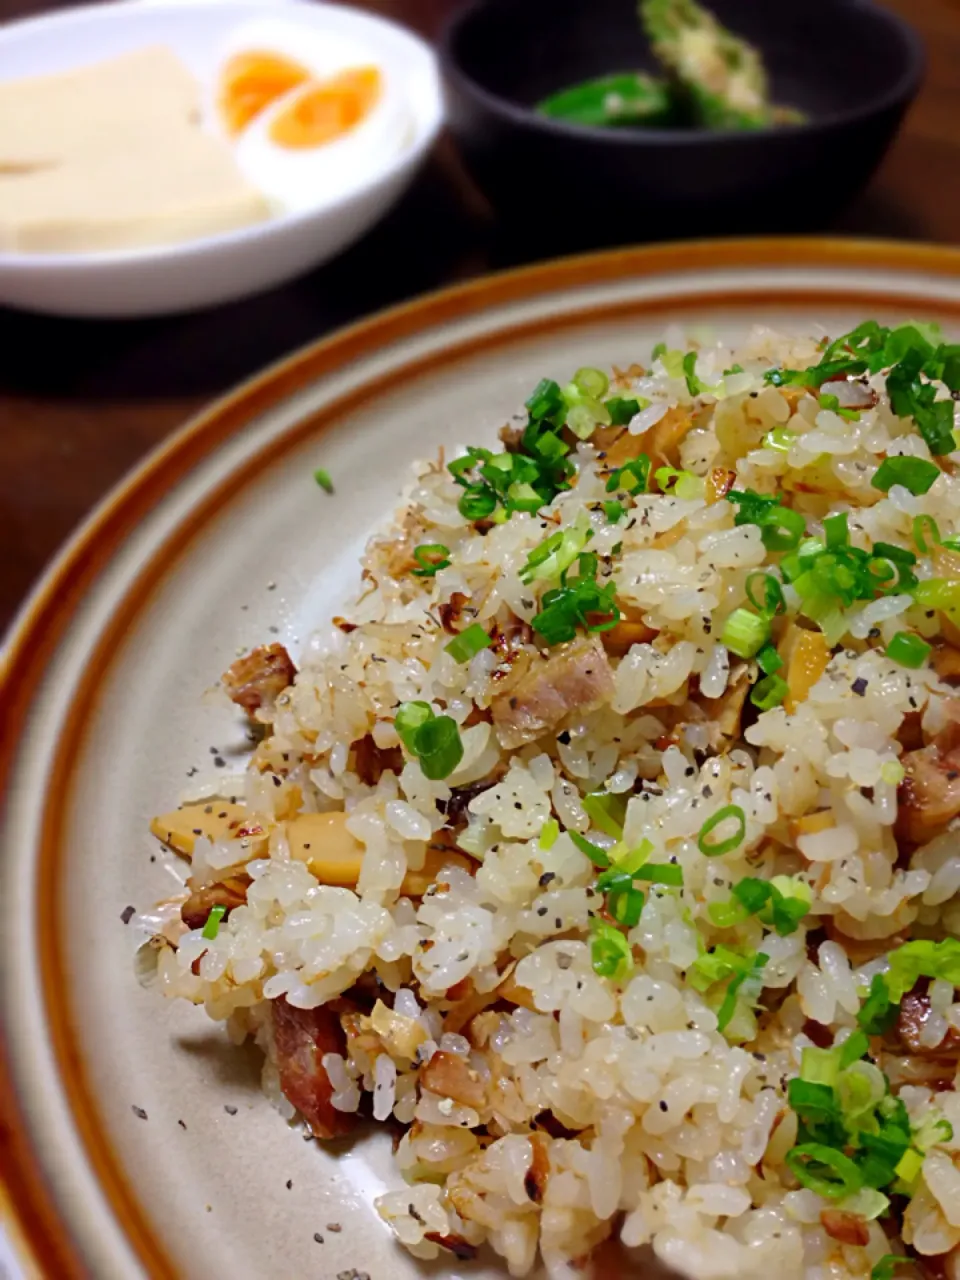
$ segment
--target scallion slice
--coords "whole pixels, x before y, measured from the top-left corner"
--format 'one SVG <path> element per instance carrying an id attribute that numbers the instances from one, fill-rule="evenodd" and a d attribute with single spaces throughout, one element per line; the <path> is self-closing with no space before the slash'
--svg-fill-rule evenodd
<path id="1" fill-rule="evenodd" d="M 786 606 L 781 583 L 772 573 L 756 569 L 747 576 L 745 590 L 748 600 L 762 616 L 771 617 L 785 612 Z"/>
<path id="2" fill-rule="evenodd" d="M 332 480 L 328 472 L 325 469 L 319 468 L 314 471 L 313 476 L 314 480 L 323 490 L 329 494 L 334 493 L 334 488 Z"/>
<path id="3" fill-rule="evenodd" d="M 414 576 L 427 577 L 433 577 L 440 570 L 449 566 L 451 562 L 449 558 L 449 548 L 439 543 L 433 544 L 421 544 L 414 549 L 413 556 L 419 567 L 412 570 Z"/>
<path id="4" fill-rule="evenodd" d="M 446 645 L 444 650 L 458 663 L 465 663 L 478 653 L 490 646 L 492 641 L 489 635 L 479 623 L 473 623 Z"/>
<path id="5" fill-rule="evenodd" d="M 751 691 L 750 700 L 760 711 L 764 712 L 778 706 L 783 702 L 789 691 L 789 686 L 786 680 L 777 674 L 771 674 L 758 681 Z"/>
<path id="6" fill-rule="evenodd" d="M 921 496 L 927 493 L 941 473 L 939 467 L 927 460 L 908 456 L 887 457 L 874 474 L 871 481 L 871 486 L 886 493 L 894 484 L 904 486 L 913 496 Z"/>
<path id="7" fill-rule="evenodd" d="M 754 657 L 763 646 L 769 641 L 771 632 L 769 619 L 758 615 L 745 608 L 737 608 L 728 617 L 720 635 L 720 642 L 737 656 L 746 659 Z"/>
<path id="8" fill-rule="evenodd" d="M 539 836 L 539 842 L 540 848 L 544 851 L 549 851 L 554 845 L 559 837 L 560 831 L 559 825 L 556 819 L 551 818 L 544 823 Z"/>
<path id="9" fill-rule="evenodd" d="M 856 1193 L 863 1185 L 863 1177 L 857 1165 L 842 1152 L 819 1143 L 804 1143 L 795 1147 L 786 1154 L 786 1162 L 801 1185 L 831 1200 L 841 1200 Z"/>
<path id="10" fill-rule="evenodd" d="M 932 646 L 915 634 L 900 631 L 896 633 L 887 646 L 885 652 L 886 656 L 900 665 L 910 669 L 918 669 L 923 666 L 932 651 Z"/>
<path id="11" fill-rule="evenodd" d="M 602 869 L 610 868 L 610 860 L 607 854 L 603 849 L 589 841 L 578 832 L 569 829 L 568 834 L 575 847 L 589 859 L 593 864 Z"/>
<path id="12" fill-rule="evenodd" d="M 746 814 L 740 805 L 728 804 L 720 809 L 702 825 L 698 837 L 698 847 L 705 856 L 712 857 L 721 856 L 738 847 L 744 840 L 746 833 Z M 710 841 L 710 837 L 718 827 L 734 820 L 738 829 L 728 837 Z"/>
<path id="13" fill-rule="evenodd" d="M 633 958 L 630 946 L 625 936 L 615 927 L 599 920 L 594 917 L 591 921 L 591 942 L 590 946 L 592 967 L 599 976 L 614 979 L 623 979 L 633 970 Z"/>
<path id="14" fill-rule="evenodd" d="M 202 930 L 202 937 L 207 940 L 215 940 L 218 935 L 220 924 L 226 914 L 227 908 L 223 905 L 216 905 L 210 911 Z"/>

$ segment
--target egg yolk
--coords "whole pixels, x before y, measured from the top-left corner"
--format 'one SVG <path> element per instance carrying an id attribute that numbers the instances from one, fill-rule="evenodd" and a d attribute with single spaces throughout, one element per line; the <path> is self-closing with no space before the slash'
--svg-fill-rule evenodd
<path id="1" fill-rule="evenodd" d="M 240 133 L 252 119 L 274 100 L 311 79 L 309 70 L 293 60 L 271 52 L 250 51 L 237 54 L 227 62 L 221 77 L 220 108 L 228 130 L 234 136 Z"/>
<path id="2" fill-rule="evenodd" d="M 270 123 L 269 136 L 278 146 L 294 149 L 316 148 L 333 140 L 353 129 L 370 111 L 380 96 L 382 84 L 380 71 L 374 65 L 345 70 L 325 81 L 314 84 L 303 92 Z"/>

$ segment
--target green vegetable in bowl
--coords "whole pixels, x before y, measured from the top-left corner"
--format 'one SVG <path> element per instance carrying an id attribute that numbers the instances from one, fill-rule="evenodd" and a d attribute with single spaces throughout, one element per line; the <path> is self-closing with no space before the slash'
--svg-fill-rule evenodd
<path id="1" fill-rule="evenodd" d="M 695 124 L 705 128 L 746 130 L 802 121 L 802 113 L 774 106 L 770 101 L 767 75 L 761 55 L 757 49 L 722 26 L 712 13 L 694 0 L 640 0 L 639 12 L 642 24 L 657 58 L 670 73 L 679 96 L 686 104 Z"/>
<path id="2" fill-rule="evenodd" d="M 621 125 L 663 126 L 671 123 L 675 114 L 673 101 L 665 83 L 643 73 L 627 72 L 600 77 L 557 92 L 539 103 L 537 109 L 543 115 L 581 125 L 597 127 L 613 127 Z"/>

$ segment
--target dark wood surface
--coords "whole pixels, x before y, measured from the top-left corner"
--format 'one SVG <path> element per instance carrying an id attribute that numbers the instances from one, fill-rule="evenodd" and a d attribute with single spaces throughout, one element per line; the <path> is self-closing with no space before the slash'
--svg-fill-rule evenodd
<path id="1" fill-rule="evenodd" d="M 458 279 L 517 261 L 524 257 L 461 173 L 449 143 L 443 142 L 404 200 L 376 230 L 335 262 L 267 294 L 199 314 L 154 320 L 113 322 L 62 320 L 0 310 L 0 630 L 6 624 L 60 543 L 122 474 L 205 403 L 270 362 L 342 324 L 384 306 Z M 956 243 L 960 236 L 960 0 L 888 0 L 922 32 L 930 58 L 924 89 L 900 136 L 868 191 L 838 224 L 823 231 Z M 455 0 L 366 0 L 366 6 L 432 36 Z M 0 19 L 9 20 L 54 7 L 44 0 L 0 0 Z"/>

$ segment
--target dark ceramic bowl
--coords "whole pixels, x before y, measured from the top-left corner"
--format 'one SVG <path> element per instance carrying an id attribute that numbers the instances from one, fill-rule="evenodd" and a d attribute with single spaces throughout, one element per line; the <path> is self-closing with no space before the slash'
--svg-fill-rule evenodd
<path id="1" fill-rule="evenodd" d="M 472 0 L 451 17 L 439 40 L 450 126 L 471 175 L 502 214 L 542 231 L 545 239 L 599 239 L 807 229 L 825 225 L 864 186 L 887 149 L 922 79 L 923 50 L 916 32 L 889 11 L 864 0 L 707 0 L 721 21 L 761 49 L 772 81 L 774 101 L 803 109 L 809 120 L 803 125 L 749 132 L 712 132 L 696 129 L 602 129 L 570 125 L 537 115 L 533 105 L 552 92 L 606 72 L 657 68 L 636 16 L 635 0 Z"/>

